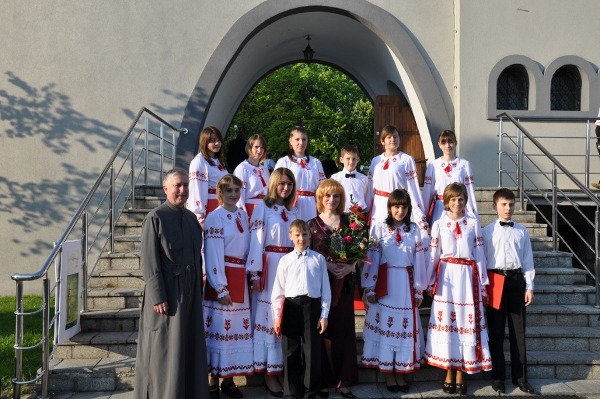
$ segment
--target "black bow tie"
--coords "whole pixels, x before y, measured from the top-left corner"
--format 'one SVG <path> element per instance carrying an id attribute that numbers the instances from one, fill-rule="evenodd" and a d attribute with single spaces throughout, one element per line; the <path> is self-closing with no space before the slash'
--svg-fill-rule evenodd
<path id="1" fill-rule="evenodd" d="M 345 174 L 345 177 L 348 178 L 355 178 L 355 173 L 349 173 Z"/>
<path id="2" fill-rule="evenodd" d="M 499 221 L 500 226 L 508 226 L 513 227 L 514 225 L 515 224 L 511 221 L 507 222 Z"/>

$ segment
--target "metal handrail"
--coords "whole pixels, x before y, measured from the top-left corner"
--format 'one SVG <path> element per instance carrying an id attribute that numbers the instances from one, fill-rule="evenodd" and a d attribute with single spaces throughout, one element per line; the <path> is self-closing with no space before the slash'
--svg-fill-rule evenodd
<path id="1" fill-rule="evenodd" d="M 29 274 L 15 273 L 10 277 L 16 282 L 16 309 L 15 346 L 15 375 L 13 381 L 13 398 L 20 398 L 21 386 L 41 380 L 42 398 L 47 398 L 48 388 L 50 345 L 50 329 L 54 321 L 50 324 L 50 300 L 51 292 L 48 272 L 62 250 L 62 246 L 72 234 L 79 223 L 82 225 L 81 236 L 76 237 L 82 241 L 83 276 L 82 311 L 87 310 L 87 302 L 88 280 L 93 270 L 89 270 L 90 252 L 95 249 L 97 240 L 102 237 L 108 219 L 109 224 L 108 241 L 109 252 L 114 252 L 114 237 L 115 225 L 119 215 L 116 214 L 115 207 L 120 194 L 125 192 L 124 188 L 129 184 L 128 198 L 123 199 L 124 203 L 128 200 L 131 208 L 135 208 L 135 186 L 138 182 L 138 177 L 143 175 L 143 183 L 148 185 L 149 171 L 159 172 L 159 183 L 162 178 L 165 162 L 170 161 L 171 167 L 175 166 L 176 134 L 187 134 L 187 129 L 178 129 L 147 108 L 143 106 L 135 117 L 127 132 L 122 137 L 96 181 L 81 203 L 77 210 L 41 267 L 37 272 Z M 43 315 L 42 339 L 35 347 L 43 343 L 42 366 L 36 377 L 29 381 L 23 381 L 22 364 L 22 351 L 33 348 L 23 346 L 23 318 L 28 315 L 23 309 L 23 283 L 42 279 L 43 287 L 42 305 Z M 110 198 L 108 217 L 104 219 L 92 241 L 92 247 L 89 246 L 90 232 L 89 234 L 90 223 L 88 217 L 93 200 L 103 184 L 109 184 L 109 193 L 103 196 L 92 215 L 96 216 L 104 204 L 106 197 Z M 143 126 L 138 137 L 143 136 L 142 147 L 136 154 L 137 141 L 136 137 L 136 127 L 143 120 Z M 125 166 L 129 162 L 131 171 L 124 177 L 121 189 L 115 190 L 116 180 L 127 172 Z M 154 169 L 149 163 L 149 158 L 154 155 L 159 155 L 160 168 Z M 159 151 L 152 150 L 149 141 L 149 135 L 159 140 Z M 116 160 L 120 157 L 125 157 L 116 177 L 114 172 Z M 154 133 L 150 128 L 150 119 L 159 125 L 159 134 Z M 136 173 L 137 159 L 144 157 L 140 172 Z M 170 140 L 165 137 L 164 127 L 170 128 Z M 169 145 L 172 150 L 171 154 L 165 154 Z M 55 314 L 59 313 L 60 309 L 55 309 Z M 125 148 L 129 144 L 129 151 Z"/>
<path id="2" fill-rule="evenodd" d="M 551 185 L 551 193 L 547 193 L 545 197 L 552 206 L 552 213 L 550 222 L 543 214 L 541 214 L 545 221 L 552 227 L 553 251 L 558 251 L 558 239 L 565 241 L 558 230 L 558 217 L 560 216 L 567 221 L 567 227 L 575 228 L 558 209 L 558 193 L 567 198 L 579 213 L 583 215 L 577 204 L 571 200 L 565 192 L 558 187 L 558 169 L 574 185 L 580 190 L 580 197 L 596 205 L 595 217 L 594 221 L 584 218 L 595 230 L 594 247 L 586 246 L 593 252 L 594 260 L 594 272 L 590 271 L 573 247 L 565 243 L 567 248 L 595 281 L 596 298 L 595 306 L 600 308 L 600 199 L 588 189 L 589 181 L 590 149 L 590 121 L 600 120 L 600 118 L 551 118 L 541 117 L 516 119 L 506 112 L 497 116 L 499 120 L 498 165 L 498 185 L 503 187 L 503 176 L 513 177 L 503 165 L 503 158 L 506 157 L 511 160 L 516 168 L 516 172 L 513 181 L 518 188 L 520 210 L 524 210 L 525 196 L 531 198 L 526 187 L 525 178 L 539 190 L 530 176 L 535 174 L 544 176 Z M 568 122 L 587 122 L 585 139 L 586 139 L 584 159 L 585 169 L 584 174 L 586 183 L 583 183 L 536 139 L 523 125 L 521 121 Z M 524 149 L 525 138 L 535 145 L 545 158 L 550 161 L 552 167 L 551 178 L 534 162 L 533 157 L 538 155 L 526 153 Z M 515 126 L 516 130 L 515 139 L 505 133 L 503 124 L 505 118 Z M 505 151 L 502 144 L 504 137 L 508 137 L 511 143 L 516 148 L 514 156 Z M 525 159 L 538 169 L 538 172 L 525 171 Z M 576 236 L 582 239 L 581 235 L 577 232 Z"/>

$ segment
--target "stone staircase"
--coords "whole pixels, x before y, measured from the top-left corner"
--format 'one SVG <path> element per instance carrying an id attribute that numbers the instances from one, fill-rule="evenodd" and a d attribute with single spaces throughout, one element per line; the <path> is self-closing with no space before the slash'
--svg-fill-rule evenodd
<path id="1" fill-rule="evenodd" d="M 90 281 L 88 304 L 90 311 L 82 315 L 82 332 L 57 348 L 51 361 L 50 392 L 122 391 L 132 389 L 134 383 L 136 343 L 143 283 L 139 262 L 139 244 L 142 220 L 146 213 L 164 200 L 161 187 L 140 187 L 136 204 L 140 209 L 124 211 L 116 228 L 115 253 L 102 255 Z M 586 285 L 586 272 L 572 267 L 571 254 L 551 252 L 552 240 L 548 238 L 546 225 L 537 223 L 535 211 L 516 212 L 514 219 L 524 224 L 532 237 L 536 271 L 534 304 L 527 308 L 527 341 L 530 379 L 579 379 L 600 380 L 600 309 L 594 308 L 594 287 Z M 495 189 L 479 188 L 477 192 L 481 222 L 484 226 L 496 217 L 491 205 L 491 197 Z M 443 371 L 428 367 L 408 376 L 409 381 L 440 381 L 443 377 Z M 356 311 L 357 347 L 360 355 L 362 348 L 362 330 L 365 312 Z M 365 383 L 381 381 L 380 375 L 373 370 L 360 368 L 359 380 Z M 262 384 L 262 375 L 236 378 L 238 386 Z M 424 306 L 421 310 L 422 322 L 426 327 L 430 310 Z M 488 378 L 484 373 L 479 373 L 472 378 Z"/>

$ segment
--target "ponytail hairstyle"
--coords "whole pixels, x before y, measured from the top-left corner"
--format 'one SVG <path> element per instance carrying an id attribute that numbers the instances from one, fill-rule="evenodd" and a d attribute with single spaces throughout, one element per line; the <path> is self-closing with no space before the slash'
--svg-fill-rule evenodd
<path id="1" fill-rule="evenodd" d="M 290 139 L 296 131 L 297 132 L 304 134 L 307 138 L 307 142 L 308 140 L 308 136 L 307 131 L 304 127 L 300 125 L 295 125 L 292 129 L 289 135 Z M 288 157 L 292 162 L 294 153 L 293 150 L 290 144 L 288 152 Z M 310 158 L 308 150 L 308 144 L 304 154 L 305 155 L 307 159 L 307 163 L 310 162 Z"/>

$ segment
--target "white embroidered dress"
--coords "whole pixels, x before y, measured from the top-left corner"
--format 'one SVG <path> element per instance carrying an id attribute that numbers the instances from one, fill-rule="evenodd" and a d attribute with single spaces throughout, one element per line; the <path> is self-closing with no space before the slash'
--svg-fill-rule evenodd
<path id="1" fill-rule="evenodd" d="M 290 212 L 283 206 L 276 204 L 269 208 L 264 202 L 256 207 L 250 222 L 250 248 L 247 260 L 246 267 L 254 280 L 260 272 L 264 280 L 264 290 L 252 293 L 252 314 L 254 334 L 254 369 L 269 374 L 281 374 L 283 367 L 282 347 L 281 338 L 276 336 L 273 325 L 271 302 L 271 296 L 280 258 L 292 251 L 294 247 L 289 237 L 289 227 L 292 222 L 297 219 L 297 209 L 293 207 Z M 266 260 L 266 267 L 263 266 Z"/>
<path id="2" fill-rule="evenodd" d="M 442 197 L 444 190 L 448 184 L 457 182 L 465 185 L 467 189 L 468 199 L 465 209 L 467 215 L 478 218 L 478 214 L 476 202 L 474 179 L 469 161 L 457 157 L 454 161 L 446 162 L 441 157 L 436 159 L 428 165 L 424 181 L 423 192 L 423 203 L 425 211 L 429 211 L 432 201 L 435 201 L 430 224 L 439 219 L 444 212 L 443 197 Z"/>
<path id="3" fill-rule="evenodd" d="M 300 219 L 307 221 L 317 216 L 315 192 L 320 182 L 325 179 L 325 176 L 321 162 L 316 158 L 311 156 L 308 162 L 303 158 L 296 159 L 295 157 L 290 158 L 286 156 L 279 159 L 275 165 L 275 169 L 282 167 L 290 169 L 295 176 L 296 184 L 296 201 L 295 205 L 298 209 Z"/>
<path id="4" fill-rule="evenodd" d="M 374 158 L 371 163 L 368 176 L 370 180 L 370 197 L 373 202 L 371 209 L 371 227 L 380 222 L 384 222 L 388 215 L 387 206 L 389 195 L 394 189 L 406 189 L 411 199 L 412 209 L 411 221 L 418 224 L 425 221 L 425 215 L 418 182 L 416 168 L 414 160 L 411 156 L 400 151 L 397 155 L 387 157 L 383 154 Z"/>
<path id="5" fill-rule="evenodd" d="M 455 222 L 445 214 L 432 225 L 430 246 L 431 261 L 428 273 L 429 285 L 434 286 L 435 290 L 428 329 L 425 357 L 429 364 L 443 369 L 456 369 L 470 373 L 491 370 L 491 362 L 486 321 L 484 315 L 482 298 L 488 281 L 482 233 L 478 220 L 467 216 Z"/>
<path id="6" fill-rule="evenodd" d="M 383 372 L 392 372 L 409 373 L 419 368 L 423 350 L 423 333 L 418 309 L 415 305 L 415 298 L 423 298 L 422 291 L 427 288 L 427 248 L 422 244 L 420 229 L 416 224 L 404 225 L 392 230 L 384 223 L 378 223 L 373 230 L 373 235 L 379 244 L 369 250 L 370 265 L 366 263 L 362 278 L 363 287 L 370 293 L 374 290 L 378 278 L 380 265 L 387 262 L 387 271 L 388 295 L 379 298 L 377 303 L 367 305 L 364 329 L 364 347 L 361 361 L 367 367 L 377 368 Z"/>
<path id="7" fill-rule="evenodd" d="M 233 174 L 240 179 L 243 183 L 241 191 L 241 196 L 237 206 L 245 210 L 251 220 L 253 209 L 258 205 L 262 203 L 267 191 L 268 182 L 270 175 L 266 166 L 260 163 L 257 168 L 245 160 L 236 167 Z"/>
<path id="8" fill-rule="evenodd" d="M 224 378 L 240 375 L 248 375 L 253 373 L 253 338 L 249 300 L 249 293 L 245 277 L 244 277 L 242 284 L 244 288 L 244 302 L 231 305 L 222 305 L 213 300 L 204 300 L 203 305 L 208 363 L 208 370 L 211 374 Z M 205 262 L 207 282 L 216 292 L 219 299 L 228 294 L 227 287 L 228 283 L 225 273 L 225 266 L 244 269 L 245 276 L 245 264 L 249 245 L 249 230 L 247 214 L 243 210 L 239 209 L 232 213 L 222 207 L 219 207 L 208 215 L 204 223 L 204 235 Z"/>
<path id="9" fill-rule="evenodd" d="M 200 152 L 190 163 L 189 172 L 189 196 L 185 206 L 196 215 L 199 222 L 203 222 L 208 214 L 219 206 L 216 195 L 216 184 L 221 178 L 229 172 L 221 165 L 218 159 L 212 158 L 215 165 L 211 165 Z"/>

